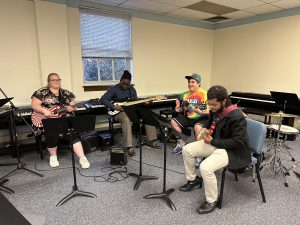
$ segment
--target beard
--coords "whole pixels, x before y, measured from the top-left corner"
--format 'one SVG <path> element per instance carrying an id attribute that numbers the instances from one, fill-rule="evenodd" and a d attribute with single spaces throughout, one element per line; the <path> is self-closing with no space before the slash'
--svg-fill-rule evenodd
<path id="1" fill-rule="evenodd" d="M 221 114 L 225 109 L 225 104 L 222 103 L 222 104 L 219 110 L 216 111 L 216 114 Z"/>

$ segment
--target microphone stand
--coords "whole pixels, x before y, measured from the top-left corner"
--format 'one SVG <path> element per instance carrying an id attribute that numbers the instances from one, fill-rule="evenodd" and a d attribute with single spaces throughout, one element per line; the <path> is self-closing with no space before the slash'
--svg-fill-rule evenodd
<path id="1" fill-rule="evenodd" d="M 16 128 L 14 117 L 14 112 L 16 108 L 12 101 L 8 101 L 10 102 L 10 111 L 9 116 L 10 128 L 13 146 L 16 154 L 17 159 L 17 163 L 12 163 L 8 165 L 16 165 L 17 167 L 13 170 L 0 178 L 0 181 L 7 177 L 13 173 L 19 170 L 25 170 L 38 176 L 43 177 L 44 175 L 28 169 L 25 167 L 25 163 L 21 162 L 20 158 L 19 145 Z M 0 89 L 0 90 L 5 97 L 8 98 L 7 96 L 1 88 Z"/>

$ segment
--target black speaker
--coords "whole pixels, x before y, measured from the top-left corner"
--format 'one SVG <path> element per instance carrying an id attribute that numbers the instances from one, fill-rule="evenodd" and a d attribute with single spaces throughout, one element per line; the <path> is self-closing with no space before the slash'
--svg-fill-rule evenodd
<path id="1" fill-rule="evenodd" d="M 122 166 L 127 164 L 127 155 L 126 151 L 122 148 L 121 147 L 117 147 L 113 146 L 111 149 L 110 154 L 110 164 L 113 165 L 122 165 Z"/>
<path id="2" fill-rule="evenodd" d="M 105 151 L 111 149 L 109 148 L 113 145 L 113 141 L 111 132 L 107 131 L 99 131 L 101 132 L 97 132 L 98 142 L 98 149 L 102 150 L 100 151 Z"/>
<path id="3" fill-rule="evenodd" d="M 90 132 L 84 133 L 80 135 L 80 138 L 83 148 L 85 154 L 92 152 L 97 150 L 98 146 L 98 142 L 97 133 L 96 131 L 92 131 Z"/>

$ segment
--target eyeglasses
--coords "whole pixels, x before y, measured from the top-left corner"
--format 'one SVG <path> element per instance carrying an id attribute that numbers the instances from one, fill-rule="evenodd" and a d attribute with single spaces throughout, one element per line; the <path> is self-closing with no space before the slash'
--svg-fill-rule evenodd
<path id="1" fill-rule="evenodd" d="M 60 82 L 62 80 L 60 79 L 50 79 L 50 81 L 55 82 L 55 81 Z"/>

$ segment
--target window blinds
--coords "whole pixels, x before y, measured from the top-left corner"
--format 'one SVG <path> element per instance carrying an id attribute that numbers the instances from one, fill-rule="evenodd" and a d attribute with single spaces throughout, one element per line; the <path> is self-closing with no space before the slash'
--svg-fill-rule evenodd
<path id="1" fill-rule="evenodd" d="M 131 41 L 131 19 L 129 15 L 120 14 L 109 12 L 99 10 L 91 9 L 80 8 L 80 25 L 82 56 L 85 57 L 113 57 L 132 58 Z"/>

